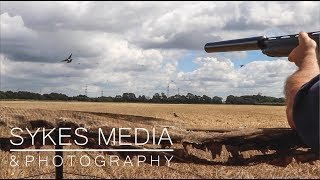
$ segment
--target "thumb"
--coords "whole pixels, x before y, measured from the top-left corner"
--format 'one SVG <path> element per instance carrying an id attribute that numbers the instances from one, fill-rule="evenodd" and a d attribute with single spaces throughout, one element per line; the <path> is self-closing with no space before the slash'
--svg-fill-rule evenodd
<path id="1" fill-rule="evenodd" d="M 308 43 L 310 40 L 310 38 L 306 32 L 300 32 L 298 37 L 299 41 L 299 45 L 303 45 L 308 44 Z"/>
<path id="2" fill-rule="evenodd" d="M 315 41 L 311 38 L 309 36 L 306 32 L 300 32 L 298 37 L 299 41 L 299 46 L 314 50 L 316 49 L 317 45 L 316 41 Z"/>

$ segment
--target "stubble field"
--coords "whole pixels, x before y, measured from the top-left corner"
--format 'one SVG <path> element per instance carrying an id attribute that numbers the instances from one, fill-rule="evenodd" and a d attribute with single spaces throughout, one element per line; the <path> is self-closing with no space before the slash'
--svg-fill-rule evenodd
<path id="1" fill-rule="evenodd" d="M 52 110 L 59 110 L 103 113 L 129 115 L 133 117 L 151 117 L 162 119 L 164 120 L 163 124 L 176 126 L 179 127 L 215 129 L 234 128 L 270 128 L 289 127 L 286 121 L 285 110 L 285 106 L 265 106 L 235 105 L 182 105 L 160 104 L 120 103 L 100 103 L 78 102 L 48 102 L 26 101 L 0 101 L 0 107 L 17 109 L 21 112 L 37 109 L 37 112 L 48 112 Z M 285 167 L 281 167 L 263 163 L 241 166 L 229 165 L 225 163 L 210 164 L 200 163 L 180 163 L 172 162 L 169 166 L 150 166 L 150 164 L 143 164 L 139 166 L 127 166 L 97 167 L 93 166 L 85 167 L 78 166 L 74 167 L 70 167 L 66 163 L 65 170 L 69 172 L 107 178 L 320 178 L 320 160 L 313 162 L 313 165 L 307 163 L 301 164 L 294 161 Z M 37 165 L 26 167 L 10 167 L 10 153 L 1 151 L 0 154 L 1 163 L 0 178 L 19 178 L 54 171 L 53 166 L 45 166 L 41 168 Z M 0 126 L 1 136 L 6 136 L 10 135 L 10 127 Z M 195 151 L 200 158 L 210 160 L 208 153 Z M 88 118 L 80 121 L 83 123 L 94 124 L 96 120 Z M 65 178 L 82 178 L 80 176 L 65 174 Z M 116 116 L 112 117 L 108 116 L 108 120 L 117 122 Z M 54 178 L 54 175 L 45 175 L 39 177 L 48 178 Z M 17 157 L 23 157 L 24 153 L 16 153 Z M 82 152 L 76 152 L 75 155 L 85 154 Z M 18 119 L 9 121 L 11 122 L 18 121 Z M 221 156 L 229 156 L 226 153 Z M 130 121 L 134 123 L 134 118 Z M 102 123 L 100 119 L 96 121 Z"/>

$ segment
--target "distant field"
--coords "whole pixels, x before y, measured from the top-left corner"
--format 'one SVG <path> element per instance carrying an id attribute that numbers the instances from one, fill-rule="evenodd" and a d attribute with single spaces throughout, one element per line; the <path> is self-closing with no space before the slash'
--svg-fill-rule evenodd
<path id="1" fill-rule="evenodd" d="M 232 105 L 188 105 L 156 104 L 128 103 L 102 103 L 80 102 L 55 102 L 21 101 L 0 101 L 0 107 L 7 107 L 21 109 L 18 111 L 21 115 L 26 111 L 26 117 L 32 116 L 32 114 L 27 114 L 28 110 L 39 109 L 44 110 L 37 110 L 38 113 L 45 112 L 41 117 L 50 117 L 50 110 L 60 110 L 94 112 L 120 114 L 160 118 L 166 120 L 167 125 L 177 125 L 182 124 L 186 126 L 198 128 L 266 128 L 289 127 L 286 121 L 285 106 L 274 106 Z M 306 164 L 300 164 L 293 162 L 286 167 L 280 167 L 262 163 L 255 165 L 245 166 L 212 165 L 188 163 L 173 163 L 171 166 L 151 167 L 148 163 L 140 167 L 135 166 L 131 167 L 107 167 L 103 168 L 91 167 L 65 167 L 66 170 L 79 173 L 108 178 L 108 177 L 119 178 L 320 178 L 320 161 L 316 161 L 314 165 Z M 39 172 L 49 172 L 54 169 L 51 167 L 44 167 L 40 171 L 38 166 L 34 167 L 20 168 L 19 167 L 13 168 L 9 166 L 9 153 L 5 152 L 0 152 L 1 165 L 6 168 L 0 168 L 0 178 L 17 178 L 30 175 Z M 104 123 L 99 119 L 92 118 L 92 120 L 80 120 L 89 124 L 100 123 Z M 210 160 L 208 152 L 203 152 L 195 151 L 200 157 Z M 2 135 L 10 132 L 8 127 L 1 127 Z M 110 121 L 117 122 L 118 119 L 108 118 L 104 121 Z M 66 178 L 82 178 L 77 176 L 65 175 Z M 53 176 L 42 176 L 46 178 L 53 178 Z M 18 156 L 23 156 L 23 153 L 18 153 Z M 83 154 L 83 152 L 79 152 L 75 154 Z M 175 112 L 178 117 L 174 117 Z M 66 116 L 70 116 L 66 112 Z M 223 155 L 228 157 L 228 154 Z M 18 119 L 12 121 L 18 121 Z"/>
<path id="2" fill-rule="evenodd" d="M 209 105 L 187 104 L 155 104 L 133 103 L 104 103 L 82 102 L 54 102 L 32 101 L 0 101 L 0 105 L 17 108 L 36 109 L 34 108 L 53 110 L 74 110 L 79 111 L 102 112 L 144 116 L 148 116 L 165 119 L 173 121 L 181 121 L 199 127 L 227 128 L 248 127 L 262 128 L 269 127 L 289 127 L 286 121 L 285 106 L 273 106 L 251 105 Z M 176 113 L 179 117 L 175 117 L 172 113 Z"/>

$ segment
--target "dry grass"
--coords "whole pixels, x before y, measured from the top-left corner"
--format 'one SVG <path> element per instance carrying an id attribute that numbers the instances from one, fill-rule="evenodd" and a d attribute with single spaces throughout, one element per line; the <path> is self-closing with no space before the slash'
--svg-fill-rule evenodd
<path id="1" fill-rule="evenodd" d="M 199 105 L 165 104 L 154 104 L 132 103 L 101 103 L 79 102 L 43 102 L 21 101 L 12 101 L 0 102 L 1 105 L 10 107 L 34 109 L 38 108 L 42 109 L 59 110 L 70 110 L 96 112 L 105 112 L 119 114 L 123 114 L 155 117 L 177 122 L 177 121 L 187 123 L 195 126 L 196 127 L 228 128 L 249 127 L 257 128 L 289 127 L 286 121 L 285 110 L 285 106 L 263 106 L 241 105 Z M 173 112 L 174 112 L 180 117 L 174 117 Z"/>
<path id="2" fill-rule="evenodd" d="M 285 107 L 281 106 L 248 106 L 226 105 L 177 105 L 155 104 L 102 103 L 72 102 L 47 102 L 25 101 L 14 101 L 6 102 L 0 101 L 0 106 L 4 106 L 16 108 L 29 109 L 64 110 L 99 112 L 153 117 L 165 119 L 167 124 L 182 124 L 199 128 L 233 128 L 246 127 L 259 128 L 288 127 L 285 114 Z M 320 162 L 316 161 L 313 165 L 307 164 L 299 164 L 295 162 L 290 163 L 287 167 L 280 167 L 262 163 L 256 165 L 246 166 L 230 166 L 225 164 L 219 165 L 211 165 L 188 163 L 171 163 L 170 167 L 164 166 L 150 166 L 150 164 L 143 164 L 142 167 L 132 166 L 108 166 L 101 168 L 94 166 L 84 167 L 78 166 L 72 168 L 68 162 L 65 166 L 65 171 L 101 177 L 109 178 L 313 178 L 317 179 L 320 178 Z M 53 171 L 55 169 L 51 166 L 42 166 L 40 169 L 38 165 L 27 167 L 10 167 L 9 162 L 10 158 L 10 154 L 6 152 L 0 152 L 0 156 L 2 168 L 0 170 L 0 178 L 16 178 Z M 94 118 L 87 117 L 82 119 L 66 112 L 66 116 L 71 117 L 85 123 L 91 124 L 98 123 L 104 123 L 98 118 Z M 210 160 L 209 152 L 194 150 L 192 153 L 203 159 Z M 6 136 L 11 130 L 0 122 L 0 126 L 1 136 Z M 66 174 L 65 178 L 83 178 L 80 176 L 70 175 Z M 12 119 L 3 123 L 19 123 Z M 24 153 L 16 153 L 19 159 L 23 157 Z M 54 178 L 53 174 L 42 177 L 45 178 Z M 85 155 L 85 152 L 77 152 L 76 155 Z M 110 121 L 117 122 L 117 119 L 109 118 Z M 51 155 L 47 153 L 38 153 L 41 155 Z M 90 153 L 91 157 L 99 154 Z M 175 118 L 174 112 L 179 116 Z M 72 146 L 68 148 L 77 148 Z M 36 111 L 41 113 L 41 110 Z M 21 111 L 22 115 L 25 112 Z M 55 116 L 49 114 L 51 117 Z M 224 154 L 225 157 L 229 155 Z"/>

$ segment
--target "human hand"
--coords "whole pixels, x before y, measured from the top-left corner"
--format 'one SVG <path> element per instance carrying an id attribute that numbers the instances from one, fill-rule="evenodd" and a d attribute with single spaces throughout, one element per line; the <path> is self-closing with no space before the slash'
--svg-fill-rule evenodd
<path id="1" fill-rule="evenodd" d="M 305 66 L 314 67 L 315 64 L 319 69 L 317 59 L 317 45 L 315 41 L 309 37 L 307 33 L 303 32 L 300 32 L 298 37 L 299 41 L 299 45 L 294 49 L 292 51 L 289 55 L 288 57 L 289 61 L 293 62 L 300 68 Z"/>

